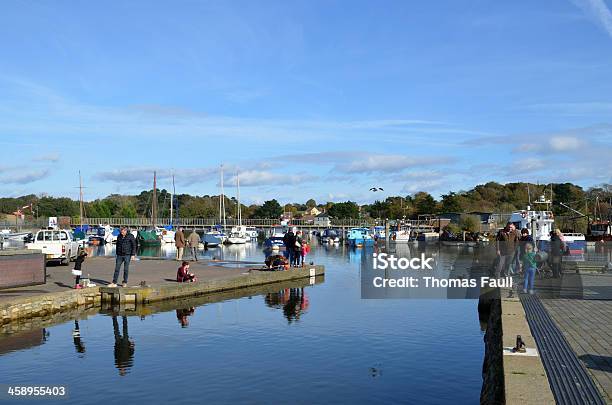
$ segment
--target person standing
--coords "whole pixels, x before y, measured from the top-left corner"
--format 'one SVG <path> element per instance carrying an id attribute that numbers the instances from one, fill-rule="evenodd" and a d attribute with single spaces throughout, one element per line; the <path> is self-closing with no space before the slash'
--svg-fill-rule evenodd
<path id="1" fill-rule="evenodd" d="M 291 266 L 293 263 L 293 255 L 295 248 L 296 237 L 295 232 L 297 228 L 290 229 L 283 237 L 283 241 L 285 248 L 285 254 Z"/>
<path id="2" fill-rule="evenodd" d="M 193 259 L 198 262 L 197 253 L 199 244 L 201 240 L 198 234 L 195 229 L 194 229 L 189 236 L 187 241 L 190 247 L 191 254 Z"/>
<path id="3" fill-rule="evenodd" d="M 524 284 L 523 293 L 527 293 L 529 291 L 530 295 L 534 293 L 534 281 L 536 270 L 537 263 L 536 262 L 536 255 L 534 251 L 534 246 L 532 242 L 526 242 L 522 256 L 522 260 L 524 272 Z"/>
<path id="4" fill-rule="evenodd" d="M 178 261 L 182 261 L 184 248 L 186 243 L 185 236 L 183 232 L 183 228 L 179 226 L 179 228 L 175 234 L 175 245 L 177 249 L 176 256 L 176 260 Z"/>
<path id="5" fill-rule="evenodd" d="M 116 264 L 112 283 L 107 286 L 112 287 L 117 287 L 117 283 L 122 263 L 123 265 L 123 281 L 122 286 L 125 287 L 127 286 L 129 270 L 129 266 L 131 259 L 137 254 L 137 247 L 136 240 L 132 234 L 128 232 L 127 227 L 122 226 L 116 242 Z"/>
<path id="6" fill-rule="evenodd" d="M 496 268 L 495 275 L 496 278 L 508 276 L 510 268 L 516 253 L 519 239 L 514 223 L 508 222 L 505 228 L 498 233 L 496 241 L 496 252 L 499 260 Z"/>
<path id="7" fill-rule="evenodd" d="M 559 278 L 561 274 L 561 268 L 562 256 L 565 251 L 565 245 L 563 239 L 562 233 L 557 229 L 551 233 L 550 246 L 551 265 L 553 273 L 553 278 Z"/>

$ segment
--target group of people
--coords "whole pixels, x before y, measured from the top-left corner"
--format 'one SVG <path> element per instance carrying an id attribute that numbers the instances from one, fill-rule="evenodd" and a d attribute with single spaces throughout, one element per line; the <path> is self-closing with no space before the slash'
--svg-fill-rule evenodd
<path id="1" fill-rule="evenodd" d="M 522 228 L 519 234 L 514 223 L 508 222 L 504 228 L 497 234 L 496 243 L 497 263 L 495 267 L 495 278 L 504 277 L 523 272 L 524 277 L 523 292 L 533 294 L 535 275 L 537 271 L 538 263 L 535 250 L 535 242 L 528 229 Z M 553 278 L 559 278 L 561 274 L 561 258 L 566 249 L 562 234 L 558 228 L 551 232 L 549 257 L 549 261 L 553 274 Z"/>
<path id="2" fill-rule="evenodd" d="M 310 251 L 310 247 L 307 241 L 303 237 L 302 231 L 298 231 L 296 227 L 293 227 L 284 235 L 283 240 L 285 251 L 285 255 L 289 261 L 289 265 L 296 267 L 304 266 L 305 261 L 305 257 Z"/>
<path id="3" fill-rule="evenodd" d="M 194 229 L 186 239 L 183 228 L 179 227 L 175 234 L 176 258 L 177 261 L 182 261 L 185 247 L 188 247 L 190 250 L 191 256 L 193 260 L 198 261 L 197 252 L 198 254 L 198 249 L 201 239 L 198 233 Z"/>

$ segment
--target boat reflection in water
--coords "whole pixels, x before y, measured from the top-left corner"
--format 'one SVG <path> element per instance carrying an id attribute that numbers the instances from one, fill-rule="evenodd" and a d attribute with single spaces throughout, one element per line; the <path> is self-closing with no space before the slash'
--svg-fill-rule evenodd
<path id="1" fill-rule="evenodd" d="M 309 307 L 309 299 L 303 287 L 301 288 L 290 288 L 284 289 L 276 293 L 268 293 L 265 297 L 265 302 L 268 307 L 273 308 L 282 309 L 284 315 L 288 321 L 289 324 L 300 319 L 301 315 L 307 311 Z"/>
<path id="2" fill-rule="evenodd" d="M 120 333 L 117 316 L 113 315 L 112 317 L 114 336 L 115 340 L 114 349 L 115 365 L 121 376 L 125 376 L 133 365 L 134 361 L 135 343 L 129 338 L 127 316 L 122 316 L 122 328 Z"/>

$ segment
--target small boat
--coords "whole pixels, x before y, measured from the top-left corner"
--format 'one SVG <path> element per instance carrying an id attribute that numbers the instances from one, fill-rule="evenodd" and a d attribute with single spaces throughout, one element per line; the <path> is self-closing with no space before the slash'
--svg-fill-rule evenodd
<path id="1" fill-rule="evenodd" d="M 176 231 L 172 230 L 172 226 L 166 226 L 164 227 L 158 227 L 156 228 L 156 232 L 161 241 L 165 243 L 174 243 L 175 232 Z"/>
<path id="2" fill-rule="evenodd" d="M 252 239 L 257 239 L 258 237 L 258 232 L 256 228 L 254 227 L 245 227 L 245 231 L 246 235 Z"/>
<path id="3" fill-rule="evenodd" d="M 214 229 L 204 233 L 202 240 L 206 245 L 210 247 L 214 247 L 218 246 L 222 244 L 226 241 L 227 237 L 224 233 L 220 231 L 220 226 L 219 229 Z"/>
<path id="4" fill-rule="evenodd" d="M 0 233 L 3 235 L 5 239 L 14 240 L 21 240 L 29 234 L 29 232 L 12 232 L 8 229 L 4 229 L 0 231 Z"/>
<path id="5" fill-rule="evenodd" d="M 385 239 L 386 237 L 386 230 L 384 226 L 374 226 L 372 229 L 372 233 L 375 239 Z"/>
<path id="6" fill-rule="evenodd" d="M 227 244 L 243 244 L 251 240 L 250 236 L 247 235 L 246 231 L 246 227 L 239 225 L 240 226 L 233 227 L 230 232 L 229 236 L 225 242 Z"/>
<path id="7" fill-rule="evenodd" d="M 150 230 L 137 230 L 137 240 L 139 245 L 144 247 L 148 247 L 161 246 L 161 241 L 156 231 L 154 229 Z"/>
<path id="8" fill-rule="evenodd" d="M 266 238 L 264 242 L 264 246 L 269 249 L 279 249 L 284 247 L 284 242 L 283 238 L 288 229 L 286 226 L 279 226 L 281 225 L 272 227 L 267 238 Z"/>
<path id="9" fill-rule="evenodd" d="M 391 232 L 391 240 L 396 243 L 407 243 L 412 240 L 411 235 L 412 230 L 410 225 L 402 224 L 397 226 Z"/>
<path id="10" fill-rule="evenodd" d="M 328 228 L 328 229 L 323 230 L 323 232 L 319 235 L 320 243 L 323 244 L 329 244 L 338 243 L 340 242 L 340 238 L 337 231 L 333 229 Z"/>
<path id="11" fill-rule="evenodd" d="M 369 229 L 364 227 L 358 227 L 356 228 L 351 228 L 348 233 L 348 238 L 347 236 L 349 246 L 353 247 L 372 246 L 374 245 L 374 239 L 371 234 Z"/>

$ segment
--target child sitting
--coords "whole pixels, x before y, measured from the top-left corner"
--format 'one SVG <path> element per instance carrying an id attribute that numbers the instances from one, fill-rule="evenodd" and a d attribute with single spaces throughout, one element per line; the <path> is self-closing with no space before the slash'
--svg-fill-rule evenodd
<path id="1" fill-rule="evenodd" d="M 80 283 L 80 279 L 82 274 L 82 264 L 87 256 L 87 251 L 86 253 L 83 249 L 77 257 L 75 261 L 74 269 L 72 270 L 72 274 L 75 275 L 75 289 L 81 289 L 82 287 Z"/>
<path id="2" fill-rule="evenodd" d="M 181 266 L 178 268 L 177 273 L 177 282 L 196 282 L 197 280 L 195 274 L 189 272 L 190 265 L 188 261 L 183 261 Z"/>

